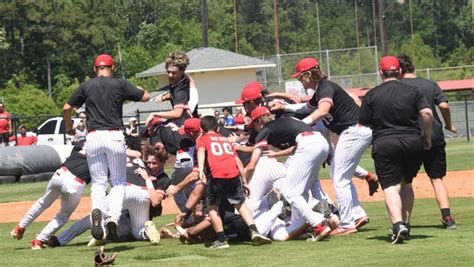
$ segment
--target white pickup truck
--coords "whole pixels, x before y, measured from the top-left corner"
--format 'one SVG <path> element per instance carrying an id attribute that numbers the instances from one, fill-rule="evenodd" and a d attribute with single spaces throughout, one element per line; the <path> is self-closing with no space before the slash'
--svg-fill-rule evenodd
<path id="1" fill-rule="evenodd" d="M 62 117 L 55 117 L 47 120 L 36 129 L 34 131 L 37 135 L 37 145 L 70 145 L 73 136 L 66 134 L 65 129 L 65 125 Z M 73 118 L 74 128 L 80 122 L 80 118 Z"/>

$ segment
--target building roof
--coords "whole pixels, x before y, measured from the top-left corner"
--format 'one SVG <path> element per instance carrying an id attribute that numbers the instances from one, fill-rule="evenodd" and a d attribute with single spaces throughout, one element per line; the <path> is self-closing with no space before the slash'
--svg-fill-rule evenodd
<path id="1" fill-rule="evenodd" d="M 190 64 L 186 70 L 187 73 L 200 72 L 206 72 L 223 70 L 256 68 L 269 67 L 276 67 L 275 63 L 243 55 L 228 51 L 210 47 L 200 48 L 194 49 L 186 53 L 190 60 Z M 163 62 L 135 75 L 139 78 L 166 74 L 165 63 Z"/>

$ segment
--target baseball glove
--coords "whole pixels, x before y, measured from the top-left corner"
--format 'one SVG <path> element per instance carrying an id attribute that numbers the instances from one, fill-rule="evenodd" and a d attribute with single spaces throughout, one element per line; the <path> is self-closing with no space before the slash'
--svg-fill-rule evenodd
<path id="1" fill-rule="evenodd" d="M 99 250 L 95 252 L 95 255 L 93 259 L 94 261 L 95 266 L 112 265 L 117 255 L 117 253 L 112 254 L 112 256 L 109 256 L 104 253 L 104 248 L 102 245 Z"/>
<path id="2" fill-rule="evenodd" d="M 364 179 L 367 181 L 369 188 L 369 196 L 373 196 L 375 192 L 377 192 L 379 185 L 377 176 L 373 175 L 369 175 Z"/>

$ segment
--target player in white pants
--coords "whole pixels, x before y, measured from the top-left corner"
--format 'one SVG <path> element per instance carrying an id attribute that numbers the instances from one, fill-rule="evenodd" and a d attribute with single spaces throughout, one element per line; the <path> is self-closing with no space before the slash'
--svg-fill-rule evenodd
<path id="1" fill-rule="evenodd" d="M 55 218 L 47 224 L 32 242 L 32 250 L 42 249 L 46 243 L 57 230 L 67 223 L 73 211 L 77 208 L 83 193 L 83 189 L 91 180 L 87 164 L 84 147 L 86 142 L 83 140 L 76 144 L 71 153 L 64 163 L 54 174 L 48 184 L 44 195 L 36 201 L 19 223 L 10 233 L 12 237 L 18 240 L 22 239 L 24 231 L 32 222 L 48 208 L 52 205 L 55 200 L 60 196 L 61 198 L 61 207 Z"/>

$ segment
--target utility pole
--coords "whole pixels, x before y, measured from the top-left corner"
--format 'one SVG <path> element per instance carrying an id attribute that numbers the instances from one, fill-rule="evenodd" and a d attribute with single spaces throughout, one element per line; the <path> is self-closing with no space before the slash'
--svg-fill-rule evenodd
<path id="1" fill-rule="evenodd" d="M 208 47 L 208 17 L 207 4 L 207 0 L 201 0 L 201 9 L 202 25 L 203 43 L 203 47 Z"/>
<path id="2" fill-rule="evenodd" d="M 238 53 L 239 53 L 239 40 L 237 24 L 237 0 L 233 0 L 233 16 L 234 24 L 235 42 L 235 52 Z"/>
<path id="3" fill-rule="evenodd" d="M 278 56 L 280 53 L 279 36 L 278 26 L 278 22 L 277 5 L 277 0 L 274 0 L 274 23 L 275 41 L 275 52 Z"/>
<path id="4" fill-rule="evenodd" d="M 378 0 L 378 10 L 379 20 L 379 24 L 381 39 L 382 56 L 386 56 L 388 53 L 387 35 L 386 31 L 385 20 L 385 14 L 386 8 L 385 1 L 383 0 Z"/>

